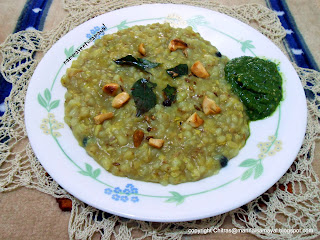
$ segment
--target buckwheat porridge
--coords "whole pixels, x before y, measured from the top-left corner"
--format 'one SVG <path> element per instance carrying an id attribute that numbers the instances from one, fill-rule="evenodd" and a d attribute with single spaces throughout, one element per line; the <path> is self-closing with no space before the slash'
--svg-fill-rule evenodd
<path id="1" fill-rule="evenodd" d="M 183 29 L 170 27 L 170 25 L 157 23 L 144 26 L 135 26 L 107 35 L 95 41 L 94 45 L 82 51 L 77 59 L 73 61 L 71 66 L 61 80 L 67 91 L 65 98 L 65 121 L 70 127 L 79 144 L 105 169 L 115 175 L 144 181 L 160 183 L 164 185 L 195 181 L 218 173 L 221 167 L 225 166 L 230 159 L 236 156 L 245 143 L 250 133 L 249 120 L 243 104 L 231 90 L 231 86 L 225 79 L 224 67 L 229 60 L 207 41 L 189 27 Z"/>

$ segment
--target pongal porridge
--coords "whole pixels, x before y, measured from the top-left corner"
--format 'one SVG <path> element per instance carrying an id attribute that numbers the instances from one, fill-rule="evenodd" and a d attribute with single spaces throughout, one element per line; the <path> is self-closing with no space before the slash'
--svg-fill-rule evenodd
<path id="1" fill-rule="evenodd" d="M 229 59 L 190 28 L 173 28 L 168 24 L 157 23 L 144 26 L 135 26 L 107 35 L 95 41 L 94 45 L 82 51 L 60 81 L 67 89 L 65 96 L 65 121 L 70 127 L 79 144 L 105 169 L 115 175 L 144 181 L 160 183 L 164 185 L 195 181 L 216 174 L 231 159 L 236 156 L 245 144 L 250 132 L 248 124 L 249 120 L 243 104 L 231 90 L 231 86 L 225 79 L 224 68 Z"/>

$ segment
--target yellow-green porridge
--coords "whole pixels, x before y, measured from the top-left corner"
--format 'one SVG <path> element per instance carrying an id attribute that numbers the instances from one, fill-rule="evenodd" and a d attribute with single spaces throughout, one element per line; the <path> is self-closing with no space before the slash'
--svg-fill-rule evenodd
<path id="1" fill-rule="evenodd" d="M 167 184 L 177 184 L 201 179 L 218 173 L 220 168 L 226 165 L 228 160 L 236 156 L 245 143 L 249 135 L 248 119 L 243 105 L 239 99 L 232 91 L 224 76 L 224 69 L 228 59 L 190 27 L 183 29 L 170 27 L 170 25 L 157 23 L 145 26 L 136 26 L 107 35 L 95 41 L 93 46 L 82 51 L 60 81 L 68 89 L 65 98 L 65 121 L 70 127 L 79 144 L 105 169 L 115 175 L 145 181 Z"/>

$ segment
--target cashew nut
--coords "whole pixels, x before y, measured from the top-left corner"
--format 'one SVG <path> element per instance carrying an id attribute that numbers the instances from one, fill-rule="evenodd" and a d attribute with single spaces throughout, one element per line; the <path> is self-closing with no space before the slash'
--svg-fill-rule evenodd
<path id="1" fill-rule="evenodd" d="M 192 66 L 191 68 L 191 72 L 196 76 L 202 78 L 208 78 L 210 75 L 209 74 L 203 65 L 200 61 L 196 61 Z"/>
<path id="2" fill-rule="evenodd" d="M 119 88 L 119 84 L 113 83 L 108 83 L 110 84 L 105 84 L 107 85 L 103 86 L 102 90 L 109 95 L 114 96 L 116 95 L 116 93 Z"/>
<path id="3" fill-rule="evenodd" d="M 112 107 L 116 108 L 120 108 L 121 107 L 130 99 L 130 95 L 126 92 L 122 92 L 116 96 L 115 97 L 112 102 Z"/>
<path id="4" fill-rule="evenodd" d="M 196 112 L 190 116 L 187 120 L 187 123 L 191 125 L 192 127 L 196 128 L 203 124 L 204 122 L 204 120 L 200 118 Z"/>
<path id="5" fill-rule="evenodd" d="M 221 108 L 217 105 L 215 101 L 211 99 L 206 96 L 205 96 L 203 100 L 202 106 L 203 110 L 203 111 L 206 115 L 213 114 L 217 114 L 221 112 Z"/>
<path id="6" fill-rule="evenodd" d="M 153 147 L 158 148 L 160 149 L 163 145 L 164 144 L 164 140 L 160 139 L 150 138 L 148 144 L 149 142 L 149 145 Z"/>
<path id="7" fill-rule="evenodd" d="M 171 51 L 176 51 L 178 49 L 184 49 L 188 48 L 188 47 L 187 43 L 186 43 L 179 39 L 175 39 L 171 40 L 168 46 L 168 47 L 170 50 Z"/>
<path id="8" fill-rule="evenodd" d="M 94 117 L 95 124 L 102 124 L 105 120 L 110 119 L 115 115 L 111 112 L 107 112 L 109 113 L 103 113 L 98 115 Z"/>
<path id="9" fill-rule="evenodd" d="M 144 47 L 144 44 L 142 43 L 140 43 L 138 47 L 138 51 L 142 56 L 146 56 L 146 51 Z"/>

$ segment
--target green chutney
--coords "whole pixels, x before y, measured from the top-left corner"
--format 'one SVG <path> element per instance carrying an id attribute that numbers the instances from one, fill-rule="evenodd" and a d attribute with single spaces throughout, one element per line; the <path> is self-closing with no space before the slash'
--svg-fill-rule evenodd
<path id="1" fill-rule="evenodd" d="M 244 56 L 232 59 L 225 65 L 225 73 L 226 79 L 231 85 L 233 90 L 239 97 L 246 107 L 246 111 L 249 117 L 249 119 L 253 121 L 262 119 L 268 117 L 274 112 L 282 98 L 282 78 L 278 70 L 277 65 L 273 62 L 255 57 Z"/>

